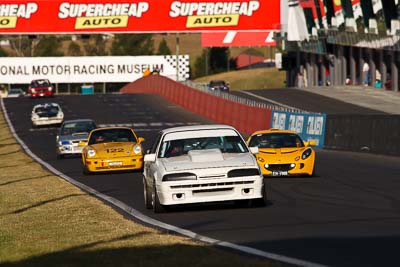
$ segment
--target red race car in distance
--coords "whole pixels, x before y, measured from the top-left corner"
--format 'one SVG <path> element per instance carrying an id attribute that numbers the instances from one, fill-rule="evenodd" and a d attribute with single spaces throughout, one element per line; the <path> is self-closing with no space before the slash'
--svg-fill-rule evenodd
<path id="1" fill-rule="evenodd" d="M 39 79 L 35 80 L 32 80 L 28 89 L 28 94 L 32 97 L 52 97 L 54 93 L 54 88 L 53 86 L 48 79 Z"/>

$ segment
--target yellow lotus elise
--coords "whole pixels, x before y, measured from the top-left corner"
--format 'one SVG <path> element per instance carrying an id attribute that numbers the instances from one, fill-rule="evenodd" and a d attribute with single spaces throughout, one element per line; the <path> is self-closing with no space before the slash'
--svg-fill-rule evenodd
<path id="1" fill-rule="evenodd" d="M 141 170 L 143 167 L 143 159 L 144 155 L 142 145 L 144 138 L 138 137 L 132 129 L 127 127 L 109 127 L 107 128 L 99 128 L 91 131 L 88 138 L 88 145 L 82 150 L 83 172 L 84 174 L 88 174 L 96 172 L 118 171 L 127 170 Z"/>
<path id="2" fill-rule="evenodd" d="M 274 129 L 270 129 L 268 130 L 258 131 L 254 133 L 248 138 L 247 143 L 249 147 L 258 147 L 260 152 L 256 155 L 257 161 L 261 169 L 264 176 L 314 176 L 315 152 L 311 146 L 315 146 L 317 141 L 311 140 L 313 141 L 304 142 L 298 134 L 293 131 Z"/>

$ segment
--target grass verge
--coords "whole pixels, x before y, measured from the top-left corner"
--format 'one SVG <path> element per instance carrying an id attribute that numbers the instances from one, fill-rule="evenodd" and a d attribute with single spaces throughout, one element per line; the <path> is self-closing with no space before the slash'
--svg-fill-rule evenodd
<path id="1" fill-rule="evenodd" d="M 286 74 L 282 71 L 280 71 L 275 68 L 262 68 L 258 69 L 253 69 L 234 71 L 226 72 L 222 73 L 199 78 L 194 81 L 197 82 L 208 82 L 211 80 L 219 80 L 219 79 L 228 81 L 230 84 L 231 90 L 243 90 L 260 89 L 277 88 L 281 88 L 285 87 Z"/>
<path id="2" fill-rule="evenodd" d="M 181 236 L 173 235 L 151 228 L 147 227 L 127 219 L 107 205 L 44 169 L 23 152 L 20 146 L 12 136 L 4 119 L 2 111 L 0 111 L 0 248 L 0 266 L 138 266 L 245 266 L 284 266 L 267 260 L 256 259 L 222 250 Z"/>

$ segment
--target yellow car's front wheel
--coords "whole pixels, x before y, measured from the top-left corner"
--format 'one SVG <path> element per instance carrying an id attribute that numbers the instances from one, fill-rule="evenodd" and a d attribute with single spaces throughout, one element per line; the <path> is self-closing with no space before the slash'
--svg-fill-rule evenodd
<path id="1" fill-rule="evenodd" d="M 91 173 L 88 169 L 86 165 L 84 165 L 83 168 L 83 174 L 86 175 L 90 175 Z"/>

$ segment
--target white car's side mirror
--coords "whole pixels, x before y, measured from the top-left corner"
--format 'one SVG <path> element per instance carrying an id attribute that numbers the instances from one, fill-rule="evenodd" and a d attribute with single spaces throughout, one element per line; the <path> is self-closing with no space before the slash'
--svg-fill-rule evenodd
<path id="1" fill-rule="evenodd" d="M 257 147 L 251 147 L 249 148 L 251 153 L 254 154 L 258 154 L 259 152 L 259 148 Z"/>
<path id="2" fill-rule="evenodd" d="M 144 157 L 144 162 L 155 162 L 156 160 L 156 154 L 146 154 Z"/>

